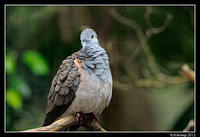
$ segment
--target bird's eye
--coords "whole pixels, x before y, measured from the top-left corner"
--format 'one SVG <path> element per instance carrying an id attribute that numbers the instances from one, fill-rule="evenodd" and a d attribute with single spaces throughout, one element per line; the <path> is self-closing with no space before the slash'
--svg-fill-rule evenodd
<path id="1" fill-rule="evenodd" d="M 91 38 L 95 37 L 93 36 L 92 34 Z"/>

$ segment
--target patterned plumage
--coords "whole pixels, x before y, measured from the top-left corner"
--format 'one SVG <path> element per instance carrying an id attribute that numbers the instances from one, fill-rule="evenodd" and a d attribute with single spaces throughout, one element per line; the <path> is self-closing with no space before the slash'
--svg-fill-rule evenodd
<path id="1" fill-rule="evenodd" d="M 43 126 L 49 125 L 57 119 L 61 118 L 69 114 L 77 112 L 88 113 L 101 113 L 105 107 L 109 105 L 111 99 L 112 93 L 112 77 L 109 65 L 109 59 L 105 50 L 101 47 L 99 45 L 96 33 L 91 29 L 86 29 L 82 31 L 80 38 L 82 46 L 81 50 L 73 54 L 63 61 L 57 73 L 52 82 L 48 97 L 46 112 L 45 120 L 44 121 Z"/>

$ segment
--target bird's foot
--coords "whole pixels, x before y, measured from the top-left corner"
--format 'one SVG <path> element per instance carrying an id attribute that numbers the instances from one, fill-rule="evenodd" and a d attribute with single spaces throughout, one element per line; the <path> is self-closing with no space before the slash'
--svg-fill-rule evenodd
<path id="1" fill-rule="evenodd" d="M 79 125 L 82 125 L 83 124 L 83 120 L 84 116 L 82 115 L 85 115 L 80 112 L 76 112 L 78 113 L 74 113 L 76 120 L 77 120 Z"/>
<path id="2" fill-rule="evenodd" d="M 75 115 L 77 122 L 78 120 L 79 125 L 81 125 L 85 124 L 85 121 L 87 124 L 88 120 L 91 120 L 93 123 L 94 120 L 98 121 L 98 120 L 94 114 L 92 113 L 82 114 L 84 113 L 78 112 L 73 114 Z"/>
<path id="3" fill-rule="evenodd" d="M 73 115 L 74 115 L 77 122 L 80 123 L 81 115 L 81 114 L 77 112 L 78 113 L 73 113 Z"/>

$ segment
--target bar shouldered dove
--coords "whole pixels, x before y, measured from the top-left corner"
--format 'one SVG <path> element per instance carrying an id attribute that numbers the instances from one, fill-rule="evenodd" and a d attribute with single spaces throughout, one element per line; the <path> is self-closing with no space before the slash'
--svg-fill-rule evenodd
<path id="1" fill-rule="evenodd" d="M 52 81 L 49 93 L 47 99 L 47 104 L 45 118 L 43 125 L 44 126 L 50 125 L 52 123 L 56 120 L 61 118 L 69 114 L 76 113 L 80 112 L 85 114 L 90 113 L 94 114 L 102 112 L 106 106 L 108 106 L 111 100 L 112 94 L 112 78 L 111 71 L 109 65 L 109 60 L 108 56 L 106 52 L 99 44 L 97 37 L 97 35 L 93 29 L 87 28 L 82 31 L 80 37 L 82 49 L 77 52 L 73 53 L 72 55 L 67 57 L 62 63 L 59 68 L 55 76 Z"/>

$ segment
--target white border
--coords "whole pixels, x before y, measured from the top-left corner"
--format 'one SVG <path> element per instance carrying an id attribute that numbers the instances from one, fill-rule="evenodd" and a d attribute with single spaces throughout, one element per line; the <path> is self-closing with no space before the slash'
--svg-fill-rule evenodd
<path id="1" fill-rule="evenodd" d="M 98 6 L 96 7 L 103 6 L 117 6 L 115 7 L 122 6 L 165 6 L 172 6 L 170 7 L 176 6 L 180 6 L 178 7 L 185 6 L 193 6 L 194 8 L 194 71 L 196 75 L 196 72 L 196 32 L 196 4 L 5 4 L 4 7 L 4 47 L 6 47 L 6 7 L 9 6 Z M 4 117 L 4 132 L 7 133 L 167 133 L 178 134 L 182 134 L 195 133 L 196 131 L 196 80 L 195 78 L 194 87 L 194 122 L 195 124 L 194 131 L 185 132 L 181 131 L 110 131 L 106 132 L 92 131 L 70 131 L 44 132 L 30 132 L 12 131 L 6 131 L 6 118 Z M 5 56 L 4 57 L 5 64 L 4 81 L 4 116 L 7 116 L 6 115 L 6 75 L 6 60 Z M 5 55 L 6 51 L 6 48 L 4 48 L 4 55 Z"/>

